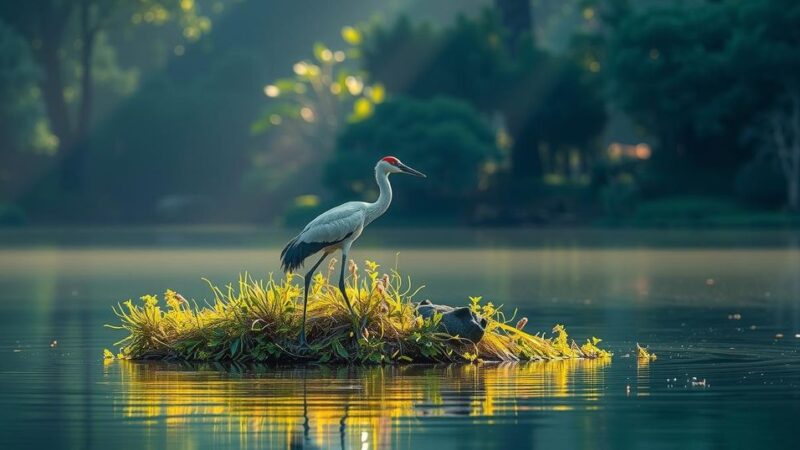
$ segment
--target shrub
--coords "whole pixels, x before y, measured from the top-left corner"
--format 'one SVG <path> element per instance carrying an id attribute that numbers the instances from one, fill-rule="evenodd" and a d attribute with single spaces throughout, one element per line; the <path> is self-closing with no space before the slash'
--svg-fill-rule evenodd
<path id="1" fill-rule="evenodd" d="M 435 215 L 463 210 L 463 206 L 480 188 L 486 165 L 499 156 L 492 130 L 475 110 L 465 103 L 451 99 L 416 100 L 397 98 L 376 107 L 373 117 L 361 122 L 350 124 L 338 140 L 334 156 L 326 168 L 325 181 L 343 200 L 358 197 L 372 201 L 377 194 L 373 171 L 376 161 L 386 155 L 393 155 L 421 171 L 436 175 L 421 182 L 407 183 L 398 176 L 392 180 L 405 184 L 396 196 L 393 210 L 399 210 L 406 214 Z"/>
<path id="2" fill-rule="evenodd" d="M 735 182 L 735 191 L 738 198 L 745 203 L 760 207 L 778 207 L 786 201 L 786 180 L 777 165 L 776 161 L 767 160 L 763 158 L 755 158 L 746 164 L 739 170 Z"/>

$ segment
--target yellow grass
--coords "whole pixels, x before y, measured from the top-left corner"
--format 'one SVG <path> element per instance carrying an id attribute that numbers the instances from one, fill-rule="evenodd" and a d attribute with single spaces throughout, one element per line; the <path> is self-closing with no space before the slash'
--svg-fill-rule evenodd
<path id="1" fill-rule="evenodd" d="M 582 345 L 570 341 L 563 326 L 555 325 L 550 336 L 523 332 L 524 322 L 513 327 L 500 309 L 478 297 L 470 298 L 469 307 L 488 321 L 484 338 L 478 344 L 440 332 L 438 327 L 439 315 L 424 320 L 416 311 L 413 299 L 418 290 L 411 287 L 411 280 L 392 270 L 382 276 L 376 263 L 367 260 L 363 272 L 351 260 L 345 287 L 358 318 L 354 323 L 337 286 L 332 284 L 333 262 L 328 267 L 327 275 L 317 274 L 311 282 L 306 330 L 310 348 L 302 348 L 298 343 L 302 314 L 303 288 L 301 278 L 290 274 L 280 279 L 256 280 L 245 274 L 237 282 L 222 289 L 209 283 L 214 298 L 203 305 L 191 304 L 173 291 L 167 290 L 161 302 L 155 295 L 143 295 L 140 302 L 126 301 L 114 309 L 121 322 L 108 327 L 127 331 L 129 335 L 114 345 L 122 345 L 116 357 L 122 359 L 168 359 L 192 361 L 232 361 L 245 362 L 294 361 L 381 363 L 431 362 L 520 361 L 611 357 L 610 353 L 597 347 L 600 339 L 592 338 Z M 115 357 L 111 351 L 105 351 L 106 358 Z"/>

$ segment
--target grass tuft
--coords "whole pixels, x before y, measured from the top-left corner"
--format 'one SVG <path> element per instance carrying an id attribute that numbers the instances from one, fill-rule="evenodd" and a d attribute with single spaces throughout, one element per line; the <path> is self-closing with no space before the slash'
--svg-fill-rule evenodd
<path id="1" fill-rule="evenodd" d="M 488 321 L 484 338 L 478 344 L 438 331 L 439 314 L 425 320 L 416 312 L 414 299 L 420 288 L 413 288 L 410 279 L 393 270 L 380 276 L 378 264 L 367 260 L 362 273 L 352 260 L 349 264 L 346 290 L 358 317 L 357 325 L 352 319 L 337 286 L 331 283 L 334 265 L 332 260 L 326 275 L 317 272 L 311 283 L 306 329 L 310 348 L 299 347 L 298 339 L 302 315 L 303 290 L 301 277 L 289 274 L 280 279 L 257 280 L 246 274 L 240 276 L 237 283 L 220 288 L 207 281 L 214 297 L 204 305 L 191 304 L 175 291 L 167 290 L 161 303 L 155 295 L 142 296 L 140 302 L 125 301 L 113 309 L 121 322 L 107 327 L 128 331 L 128 336 L 114 344 L 121 347 L 116 359 L 158 359 L 192 361 L 275 362 L 306 361 L 325 363 L 376 363 L 515 361 L 531 361 L 584 358 L 607 358 L 612 354 L 598 347 L 600 339 L 592 338 L 582 345 L 570 340 L 563 326 L 557 324 L 549 337 L 543 333 L 530 334 L 522 330 L 528 319 L 522 318 L 515 327 L 500 309 L 478 297 L 471 297 L 469 307 Z M 106 351 L 104 357 L 114 357 L 113 353 Z"/>

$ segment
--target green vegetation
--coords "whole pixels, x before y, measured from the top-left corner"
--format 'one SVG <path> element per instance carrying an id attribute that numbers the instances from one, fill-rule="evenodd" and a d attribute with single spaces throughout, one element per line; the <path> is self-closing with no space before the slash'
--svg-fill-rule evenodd
<path id="1" fill-rule="evenodd" d="M 302 60 L 293 65 L 294 76 L 279 79 L 264 87 L 264 94 L 272 99 L 252 127 L 253 134 L 261 134 L 280 126 L 282 132 L 288 132 L 302 136 L 307 141 L 304 145 L 316 147 L 321 155 L 329 155 L 341 130 L 346 124 L 360 121 L 371 115 L 375 105 L 384 102 L 385 89 L 381 83 L 369 85 L 367 73 L 352 62 L 358 59 L 358 50 L 355 46 L 361 43 L 361 33 L 353 27 L 345 27 L 342 32 L 342 38 L 348 46 L 345 50 L 334 50 L 319 42 L 315 43 L 313 50 L 313 60 Z"/>
<path id="2" fill-rule="evenodd" d="M 653 181 L 647 187 L 646 196 L 728 194 L 742 193 L 746 201 L 754 199 L 749 193 L 758 188 L 743 185 L 757 180 L 749 161 L 766 158 L 769 164 L 778 164 L 776 153 L 780 143 L 773 140 L 765 123 L 768 114 L 781 106 L 797 88 L 797 75 L 800 68 L 800 48 L 795 24 L 800 18 L 800 4 L 787 0 L 748 0 L 740 1 L 701 2 L 687 11 L 686 6 L 677 4 L 658 8 L 630 8 L 618 17 L 618 26 L 609 38 L 607 63 L 613 92 L 618 102 L 638 124 L 657 140 L 658 146 L 648 170 Z M 783 185 L 798 177 L 800 173 L 795 172 L 774 180 Z M 800 205 L 790 200 L 789 208 L 796 210 Z M 743 170 L 749 172 L 737 180 L 737 173 Z M 763 163 L 757 169 L 770 171 Z M 786 137 L 797 142 L 800 137 Z"/>
<path id="3" fill-rule="evenodd" d="M 416 216 L 456 215 L 466 211 L 475 201 L 477 192 L 487 187 L 488 179 L 496 168 L 500 153 L 496 146 L 493 132 L 478 113 L 467 103 L 446 98 L 438 98 L 426 101 L 397 97 L 376 107 L 373 117 L 348 126 L 338 139 L 335 154 L 326 166 L 325 183 L 337 194 L 337 200 L 360 198 L 371 201 L 377 196 L 373 169 L 375 162 L 388 152 L 435 175 L 423 183 L 406 183 L 399 178 L 394 182 L 403 184 L 403 195 L 396 196 L 392 208 L 401 211 L 403 217 Z"/>
<path id="4" fill-rule="evenodd" d="M 547 172 L 568 173 L 567 167 L 559 167 L 552 160 L 568 158 L 571 153 L 587 159 L 598 151 L 595 139 L 603 129 L 605 113 L 600 87 L 590 74 L 568 58 L 550 53 L 534 46 L 529 34 L 512 39 L 495 10 L 488 10 L 475 19 L 459 18 L 453 26 L 438 31 L 427 25 L 416 26 L 401 18 L 388 28 L 379 26 L 367 31 L 363 50 L 364 66 L 376 79 L 385 83 L 389 92 L 425 99 L 443 95 L 464 100 L 485 114 L 501 114 L 509 137 L 510 159 L 509 169 L 518 180 L 536 178 Z M 408 69 L 409 61 L 415 61 L 413 71 Z"/>
<path id="5" fill-rule="evenodd" d="M 61 153 L 60 187 L 70 192 L 83 187 L 87 154 L 86 141 L 93 122 L 93 110 L 98 106 L 95 96 L 109 93 L 97 88 L 107 87 L 118 80 L 111 72 L 117 69 L 113 49 L 108 45 L 107 32 L 141 24 L 162 25 L 171 21 L 177 21 L 184 37 L 190 42 L 196 41 L 211 28 L 211 19 L 200 14 L 194 0 L 113 0 L 91 0 L 79 1 L 42 0 L 34 2 L 3 2 L 0 6 L 0 21 L 9 24 L 26 44 L 42 73 L 37 94 L 46 113 L 46 122 L 58 143 Z"/>
<path id="6" fill-rule="evenodd" d="M 418 314 L 412 300 L 419 291 L 411 286 L 411 282 L 395 270 L 381 276 L 377 263 L 366 261 L 363 274 L 351 260 L 347 284 L 348 295 L 363 327 L 356 336 L 354 324 L 337 287 L 329 282 L 334 266 L 330 263 L 327 276 L 318 273 L 313 280 L 309 297 L 307 330 L 310 349 L 303 349 L 297 344 L 302 310 L 302 288 L 291 274 L 283 279 L 254 280 L 246 274 L 235 284 L 222 289 L 210 285 L 215 299 L 205 306 L 191 305 L 177 293 L 168 290 L 163 297 L 166 307 L 162 309 L 157 298 L 151 295 L 144 296 L 140 305 L 127 300 L 115 310 L 121 323 L 110 327 L 126 331 L 130 334 L 116 345 L 123 344 L 117 357 L 124 359 L 171 359 L 193 361 L 271 362 L 282 361 L 350 362 L 387 364 L 417 362 L 460 361 L 505 361 L 611 357 L 610 353 L 597 347 L 600 340 L 594 337 L 581 346 L 569 340 L 563 326 L 556 325 L 551 338 L 522 331 L 528 320 L 523 318 L 515 326 L 509 325 L 515 318 L 507 316 L 490 302 L 482 302 L 480 297 L 471 298 L 469 307 L 488 321 L 483 339 L 477 344 L 442 333 L 437 329 L 439 314 L 425 320 Z M 114 354 L 107 350 L 106 357 L 113 358 Z"/>
<path id="7" fill-rule="evenodd" d="M 333 1 L 317 4 L 312 11 L 291 2 L 279 5 L 249 0 L 127 0 L 74 2 L 42 0 L 35 2 L 4 2 L 0 11 L 0 202 L 4 207 L 0 223 L 297 223 L 341 201 L 372 196 L 371 168 L 378 157 L 394 153 L 432 176 L 427 182 L 404 188 L 393 211 L 417 224 L 613 224 L 669 226 L 796 226 L 792 214 L 800 211 L 800 39 L 800 3 L 789 0 L 654 1 L 587 0 L 495 2 L 466 16 L 460 2 L 448 2 L 449 19 L 424 21 L 425 2 L 366 23 L 353 23 L 378 7 L 372 2 L 353 0 L 364 8 L 346 8 Z M 515 20 L 530 7 L 534 20 Z M 706 201 L 710 198 L 727 204 L 725 211 Z"/>

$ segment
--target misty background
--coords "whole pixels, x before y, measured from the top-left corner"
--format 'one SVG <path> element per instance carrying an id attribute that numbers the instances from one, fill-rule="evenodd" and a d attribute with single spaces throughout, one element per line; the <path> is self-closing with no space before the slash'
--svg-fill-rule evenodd
<path id="1" fill-rule="evenodd" d="M 3 225 L 248 223 L 296 225 L 340 202 L 377 196 L 371 168 L 381 156 L 394 155 L 430 176 L 423 184 L 395 176 L 396 203 L 381 223 L 399 225 L 541 225 L 782 227 L 800 225 L 800 5 L 790 0 L 461 0 L 343 0 L 339 1 L 171 0 L 38 0 L 0 5 L 0 221 Z"/>

